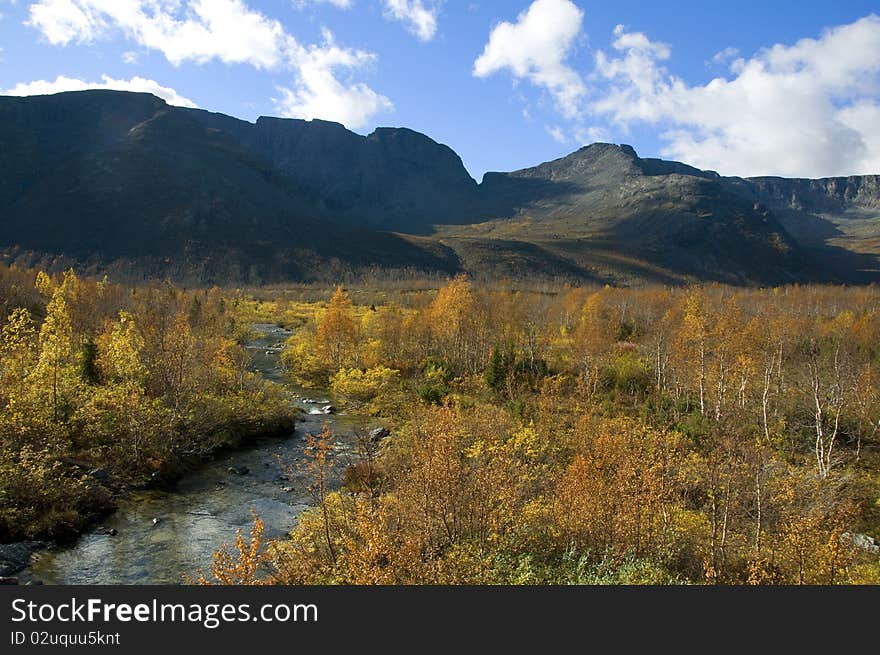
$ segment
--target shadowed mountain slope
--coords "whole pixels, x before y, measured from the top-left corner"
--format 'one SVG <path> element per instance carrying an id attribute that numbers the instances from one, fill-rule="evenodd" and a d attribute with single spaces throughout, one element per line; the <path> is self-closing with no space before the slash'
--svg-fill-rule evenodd
<path id="1" fill-rule="evenodd" d="M 168 276 L 193 284 L 250 283 L 339 278 L 370 271 L 396 275 L 449 274 L 463 270 L 487 277 L 556 277 L 572 280 L 621 283 L 715 280 L 740 284 L 773 284 L 798 281 L 868 282 L 878 277 L 877 254 L 880 250 L 880 183 L 877 176 L 816 180 L 726 178 L 682 163 L 640 158 L 629 145 L 593 144 L 555 161 L 512 173 L 488 173 L 478 186 L 453 150 L 409 129 L 383 127 L 364 137 L 330 122 L 264 118 L 251 123 L 208 111 L 172 107 L 151 95 L 109 91 L 88 91 L 26 98 L 0 97 L 0 248 L 6 260 L 57 268 L 70 265 L 137 279 Z"/>

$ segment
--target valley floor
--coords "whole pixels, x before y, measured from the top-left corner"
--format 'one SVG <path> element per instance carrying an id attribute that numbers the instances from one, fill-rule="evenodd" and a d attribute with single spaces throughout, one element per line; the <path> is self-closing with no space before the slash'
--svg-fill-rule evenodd
<path id="1" fill-rule="evenodd" d="M 56 277 L 8 269 L 0 280 L 10 313 L 0 328 L 0 467 L 0 541 L 62 537 L 78 530 L 118 492 L 153 478 L 173 478 L 183 461 L 288 427 L 294 410 L 283 384 L 328 391 L 339 410 L 365 417 L 361 425 L 324 425 L 318 414 L 285 469 L 304 510 L 285 528 L 259 507 L 249 536 L 229 534 L 199 579 L 206 584 L 880 584 L 880 303 L 876 288 L 808 286 L 754 290 L 720 286 L 626 289 L 604 287 L 480 285 L 461 276 L 438 285 L 397 283 L 332 290 L 302 287 L 184 292 L 169 285 L 130 289 L 67 275 Z M 254 373 L 253 328 L 259 322 L 289 330 L 265 351 L 281 368 Z"/>
<path id="2" fill-rule="evenodd" d="M 301 301 L 279 292 L 240 308 L 295 329 L 282 355 L 288 374 L 306 384 L 323 386 L 389 428 L 389 435 L 360 435 L 354 463 L 338 463 L 327 448 L 331 433 L 313 438 L 305 457 L 315 507 L 302 515 L 290 538 L 267 546 L 257 558 L 274 572 L 267 577 L 250 576 L 255 552 L 226 553 L 217 579 L 264 583 L 349 584 L 559 584 L 632 583 L 799 584 L 878 583 L 880 572 L 880 449 L 880 389 L 877 376 L 878 298 L 874 288 L 796 287 L 761 290 L 703 287 L 640 290 L 567 288 L 529 292 L 479 286 L 459 277 L 436 291 L 338 289 L 328 302 Z M 327 472 L 345 465 L 344 484 L 338 491 L 325 484 Z"/>

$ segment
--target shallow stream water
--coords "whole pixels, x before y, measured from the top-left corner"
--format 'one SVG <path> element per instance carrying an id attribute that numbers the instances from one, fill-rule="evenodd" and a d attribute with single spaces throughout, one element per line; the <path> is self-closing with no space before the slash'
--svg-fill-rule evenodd
<path id="1" fill-rule="evenodd" d="M 298 516 L 311 502 L 303 475 L 297 472 L 287 480 L 277 458 L 294 465 L 302 460 L 306 433 L 319 433 L 325 421 L 329 422 L 336 435 L 337 464 L 335 474 L 340 475 L 353 443 L 355 428 L 368 428 L 359 419 L 342 415 L 310 415 L 323 404 L 303 402 L 308 398 L 329 403 L 332 399 L 323 393 L 299 388 L 284 381 L 280 368 L 279 346 L 291 333 L 272 325 L 256 325 L 263 337 L 249 344 L 255 369 L 266 378 L 284 384 L 291 393 L 290 402 L 305 410 L 294 433 L 285 438 L 262 439 L 244 448 L 223 454 L 187 474 L 172 491 L 150 490 L 137 492 L 120 501 L 118 510 L 94 529 L 83 534 L 75 543 L 36 554 L 34 563 L 20 575 L 22 581 L 37 579 L 47 584 L 174 584 L 183 582 L 199 568 L 209 570 L 213 552 L 222 544 L 232 542 L 238 529 L 248 533 L 253 521 L 252 509 L 263 519 L 267 538 L 281 537 L 292 529 Z"/>

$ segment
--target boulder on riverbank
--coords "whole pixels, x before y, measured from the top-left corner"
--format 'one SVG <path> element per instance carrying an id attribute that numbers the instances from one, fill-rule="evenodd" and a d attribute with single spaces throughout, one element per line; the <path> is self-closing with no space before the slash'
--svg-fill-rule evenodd
<path id="1" fill-rule="evenodd" d="M 16 542 L 18 543 L 0 544 L 0 577 L 8 577 L 14 575 L 28 566 L 32 556 L 35 551 L 46 546 L 44 542 Z"/>
<path id="2" fill-rule="evenodd" d="M 314 408 L 310 410 L 309 415 L 328 415 L 336 413 L 337 409 L 332 405 L 326 405 L 319 408 Z"/>
<path id="3" fill-rule="evenodd" d="M 383 427 L 379 427 L 370 431 L 369 436 L 372 443 L 377 443 L 386 438 L 390 437 L 390 431 Z"/>
<path id="4" fill-rule="evenodd" d="M 105 468 L 97 468 L 90 470 L 88 475 L 93 479 L 97 481 L 102 484 L 106 484 L 110 479 L 110 475 L 109 471 Z"/>
<path id="5" fill-rule="evenodd" d="M 854 546 L 870 553 L 876 554 L 880 553 L 880 545 L 873 537 L 864 534 L 844 532 L 841 536 L 842 541 L 851 543 Z"/>

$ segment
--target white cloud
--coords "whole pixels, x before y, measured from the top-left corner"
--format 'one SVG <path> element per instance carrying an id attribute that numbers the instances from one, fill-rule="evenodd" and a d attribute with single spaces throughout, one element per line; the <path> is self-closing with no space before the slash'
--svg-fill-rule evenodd
<path id="1" fill-rule="evenodd" d="M 597 79 L 608 86 L 591 106 L 591 112 L 605 116 L 621 130 L 636 122 L 658 125 L 667 144 L 661 154 L 728 174 L 749 175 L 769 174 L 816 177 L 880 171 L 880 112 L 877 101 L 880 91 L 880 17 L 872 15 L 855 22 L 828 30 L 818 39 L 804 39 L 793 45 L 775 45 L 747 59 L 736 60 L 731 67 L 732 78 L 719 77 L 704 85 L 691 85 L 667 71 L 662 62 L 670 58 L 669 46 L 650 41 L 644 34 L 615 29 L 614 56 L 599 52 L 596 58 Z"/>
<path id="2" fill-rule="evenodd" d="M 561 126 L 548 126 L 550 125 L 544 127 L 548 134 L 556 141 L 561 144 L 567 144 L 569 140 Z"/>
<path id="3" fill-rule="evenodd" d="M 429 0 L 427 4 L 422 0 L 384 0 L 386 16 L 392 19 L 406 23 L 410 31 L 423 41 L 429 41 L 434 38 L 437 30 L 437 22 L 440 9 L 438 2 Z"/>
<path id="4" fill-rule="evenodd" d="M 122 59 L 124 63 L 129 64 L 134 64 L 138 63 L 139 57 L 137 52 L 131 51 L 127 51 L 122 54 Z"/>
<path id="5" fill-rule="evenodd" d="M 321 46 L 313 46 L 299 57 L 299 71 L 296 88 L 278 87 L 282 97 L 275 100 L 276 109 L 285 117 L 310 119 L 317 118 L 339 122 L 353 129 L 364 127 L 375 114 L 393 109 L 393 104 L 388 98 L 377 93 L 364 84 L 343 84 L 334 76 L 334 68 L 358 68 L 374 60 L 375 56 L 367 52 L 342 49 L 335 45 L 332 34 L 325 30 L 325 43 Z"/>
<path id="6" fill-rule="evenodd" d="M 604 128 L 597 126 L 584 127 L 580 126 L 575 129 L 574 135 L 577 142 L 584 145 L 599 142 L 611 142 L 612 138 L 609 132 Z"/>
<path id="7" fill-rule="evenodd" d="M 880 102 L 869 100 L 862 100 L 840 110 L 837 116 L 843 124 L 861 135 L 866 151 L 861 163 L 861 170 L 875 174 L 880 173 Z"/>
<path id="8" fill-rule="evenodd" d="M 391 107 L 391 102 L 364 84 L 340 80 L 339 73 L 360 68 L 375 58 L 367 52 L 337 47 L 329 38 L 323 45 L 302 45 L 279 22 L 252 9 L 242 0 L 40 0 L 31 5 L 28 23 L 40 31 L 52 45 L 90 43 L 119 34 L 143 48 L 160 51 L 175 67 L 189 61 L 201 64 L 215 60 L 230 64 L 247 64 L 261 70 L 293 70 L 295 89 L 284 97 L 290 114 L 311 117 L 312 112 L 325 112 L 314 116 L 345 122 L 351 128 L 362 127 L 377 112 Z"/>
<path id="9" fill-rule="evenodd" d="M 507 68 L 516 80 L 527 79 L 550 93 L 560 111 L 568 118 L 575 118 L 581 112 L 581 104 L 586 94 L 586 87 L 579 74 L 568 65 L 566 61 L 581 30 L 584 14 L 571 0 L 535 0 L 530 7 L 519 15 L 516 23 L 503 22 L 494 27 L 483 52 L 474 64 L 473 74 L 478 77 L 487 77 Z"/>
<path id="10" fill-rule="evenodd" d="M 192 0 L 182 3 L 177 0 L 40 0 L 29 7 L 29 24 L 41 31 L 51 44 L 90 43 L 117 30 L 144 47 L 161 51 L 172 64 L 178 65 L 187 60 L 203 63 L 216 59 L 228 63 L 248 63 L 257 68 L 271 68 L 279 64 L 298 45 L 285 31 L 281 23 L 249 9 L 241 0 Z"/>
<path id="11" fill-rule="evenodd" d="M 738 58 L 740 49 L 730 46 L 718 52 L 712 57 L 711 62 L 717 65 L 721 65 Z"/>
<path id="12" fill-rule="evenodd" d="M 135 92 L 150 93 L 164 99 L 171 105 L 195 108 L 196 104 L 188 98 L 182 96 L 172 88 L 162 86 L 154 80 L 135 76 L 128 80 L 118 80 L 105 75 L 101 75 L 102 82 L 87 82 L 83 80 L 60 75 L 53 81 L 40 80 L 23 83 L 19 83 L 11 89 L 0 90 L 0 95 L 17 96 L 45 95 L 69 91 L 81 91 L 91 89 L 108 89 Z"/>

